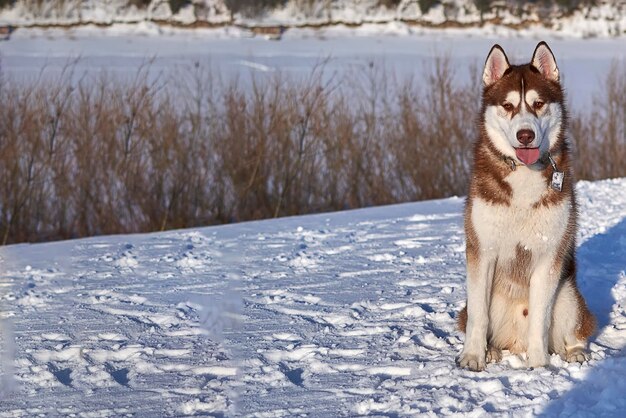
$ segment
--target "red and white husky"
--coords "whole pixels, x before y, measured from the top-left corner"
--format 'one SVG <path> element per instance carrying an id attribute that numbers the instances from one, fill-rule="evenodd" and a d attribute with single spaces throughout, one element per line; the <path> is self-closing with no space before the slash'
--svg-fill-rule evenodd
<path id="1" fill-rule="evenodd" d="M 566 116 L 563 91 L 559 81 L 559 71 L 553 53 L 544 41 L 537 45 L 529 65 L 511 65 L 501 47 L 495 44 L 487 58 L 483 75 L 484 84 L 480 136 L 475 146 L 473 171 L 465 212 L 465 229 L 467 244 L 467 305 L 459 315 L 459 326 L 466 334 L 465 345 L 457 361 L 461 367 L 477 371 L 483 370 L 488 362 L 501 360 L 503 348 L 513 353 L 526 353 L 529 368 L 549 364 L 549 353 L 556 353 L 569 362 L 584 362 L 587 338 L 594 332 L 595 321 L 576 285 L 575 239 L 577 226 L 577 211 L 568 142 L 565 136 Z"/>

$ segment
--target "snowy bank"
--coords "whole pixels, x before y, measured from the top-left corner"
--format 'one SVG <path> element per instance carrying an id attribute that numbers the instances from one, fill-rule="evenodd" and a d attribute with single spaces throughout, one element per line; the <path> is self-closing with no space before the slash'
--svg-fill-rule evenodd
<path id="1" fill-rule="evenodd" d="M 315 29 L 323 33 L 330 28 L 343 27 L 377 33 L 414 33 L 428 28 L 445 29 L 471 29 L 486 34 L 493 34 L 498 31 L 512 34 L 547 30 L 553 34 L 578 37 L 608 37 L 623 36 L 626 32 L 626 3 L 614 0 L 604 0 L 592 6 L 581 5 L 569 10 L 560 8 L 555 4 L 534 3 L 526 2 L 515 7 L 497 2 L 491 4 L 489 10 L 480 11 L 473 0 L 434 1 L 427 7 L 415 0 L 401 0 L 394 5 L 378 0 L 353 0 L 313 1 L 291 0 L 276 8 L 263 10 L 251 17 L 244 13 L 231 13 L 224 0 L 197 0 L 185 2 L 175 2 L 164 0 L 140 1 L 118 0 L 97 0 L 83 1 L 75 0 L 36 2 L 29 0 L 18 0 L 0 11 L 0 23 L 19 27 L 62 27 L 66 28 L 90 25 L 105 27 L 126 25 L 148 28 L 156 28 L 166 31 L 177 28 L 195 29 L 202 28 L 239 28 L 250 34 L 262 32 L 258 28 L 275 27 Z"/>

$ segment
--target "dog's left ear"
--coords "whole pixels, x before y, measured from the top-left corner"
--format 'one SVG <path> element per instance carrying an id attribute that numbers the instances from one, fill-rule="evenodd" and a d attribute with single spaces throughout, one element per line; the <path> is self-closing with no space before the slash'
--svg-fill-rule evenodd
<path id="1" fill-rule="evenodd" d="M 559 82 L 559 72 L 554 55 L 548 46 L 546 42 L 542 41 L 537 46 L 532 57 L 531 64 L 546 78 L 553 81 Z"/>

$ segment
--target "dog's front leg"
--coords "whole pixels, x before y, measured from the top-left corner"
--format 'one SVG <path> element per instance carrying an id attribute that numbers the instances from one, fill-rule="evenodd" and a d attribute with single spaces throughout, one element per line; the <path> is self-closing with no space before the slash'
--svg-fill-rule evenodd
<path id="1" fill-rule="evenodd" d="M 539 264 L 531 276 L 530 285 L 528 327 L 528 367 L 540 367 L 549 364 L 548 341 L 548 334 L 550 326 L 555 295 L 559 282 L 561 267 L 556 264 L 553 257 L 546 257 Z"/>
<path id="2" fill-rule="evenodd" d="M 485 369 L 486 361 L 487 334 L 489 319 L 489 307 L 495 262 L 492 260 L 468 260 L 467 281 L 467 291 L 468 295 L 467 304 L 467 311 L 468 317 L 466 329 L 466 338 L 463 350 L 458 360 L 460 367 L 467 368 L 474 371 L 480 371 Z"/>

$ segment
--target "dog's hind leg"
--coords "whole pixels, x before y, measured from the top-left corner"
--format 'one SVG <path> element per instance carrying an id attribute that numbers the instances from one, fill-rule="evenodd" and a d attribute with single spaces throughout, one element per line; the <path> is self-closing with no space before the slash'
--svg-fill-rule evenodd
<path id="1" fill-rule="evenodd" d="M 580 294 L 573 281 L 567 280 L 560 287 L 557 292 L 550 331 L 550 351 L 558 354 L 565 360 L 569 362 L 583 362 L 587 359 L 586 350 L 587 340 L 591 335 L 595 328 L 595 319 L 587 307 L 584 300 Z"/>

